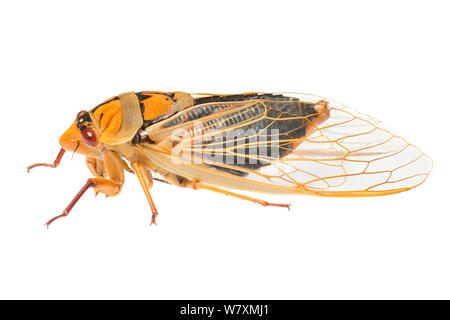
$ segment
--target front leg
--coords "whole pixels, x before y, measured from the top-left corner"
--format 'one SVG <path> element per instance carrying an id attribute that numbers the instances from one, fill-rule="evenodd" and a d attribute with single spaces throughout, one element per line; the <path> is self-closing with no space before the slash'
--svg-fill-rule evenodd
<path id="1" fill-rule="evenodd" d="M 108 175 L 107 174 L 104 161 L 94 158 L 90 157 L 86 157 L 86 165 L 94 177 L 105 177 Z"/>
<path id="2" fill-rule="evenodd" d="M 27 167 L 27 172 L 28 172 L 33 168 L 42 166 L 45 167 L 49 167 L 54 168 L 58 167 L 63 156 L 65 152 L 65 150 L 61 148 L 56 158 L 52 164 L 46 163 L 38 163 L 31 165 Z"/>
<path id="3" fill-rule="evenodd" d="M 106 197 L 115 196 L 119 194 L 124 183 L 124 170 L 121 159 L 116 152 L 109 150 L 105 150 L 104 155 L 104 160 L 99 160 L 91 158 L 86 158 L 87 166 L 96 177 L 88 179 L 85 185 L 81 189 L 63 212 L 63 213 L 51 219 L 46 223 L 47 227 L 54 221 L 60 218 L 67 216 L 71 210 L 86 191 L 92 187 L 94 190 L 96 195 L 99 193 L 103 193 Z M 103 175 L 106 175 L 105 170 L 110 179 L 104 178 Z"/>
<path id="4" fill-rule="evenodd" d="M 51 223 L 60 218 L 67 216 L 72 209 L 78 201 L 88 189 L 92 187 L 97 195 L 99 193 L 104 193 L 107 197 L 117 195 L 121 189 L 121 185 L 111 180 L 105 178 L 99 177 L 95 177 L 97 178 L 92 178 L 88 179 L 86 183 L 77 194 L 67 207 L 63 212 L 63 213 L 49 220 L 45 224 L 48 228 Z"/>

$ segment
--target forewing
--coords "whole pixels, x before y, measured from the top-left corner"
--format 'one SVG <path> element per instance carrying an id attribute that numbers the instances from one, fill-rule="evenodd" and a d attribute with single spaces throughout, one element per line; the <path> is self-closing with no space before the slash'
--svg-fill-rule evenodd
<path id="1" fill-rule="evenodd" d="M 170 142 L 171 161 L 177 161 L 179 166 L 191 169 L 192 175 L 188 178 L 195 179 L 198 169 L 205 173 L 200 178 L 207 183 L 217 182 L 215 175 L 241 181 L 230 185 L 244 189 L 256 189 L 245 186 L 259 184 L 259 189 L 269 191 L 303 192 L 329 196 L 367 196 L 394 193 L 410 189 L 422 183 L 429 175 L 432 165 L 431 159 L 419 149 L 388 130 L 378 121 L 333 101 L 312 96 L 291 93 L 287 99 L 275 98 L 202 104 L 189 109 L 153 127 L 151 133 L 154 140 Z"/>

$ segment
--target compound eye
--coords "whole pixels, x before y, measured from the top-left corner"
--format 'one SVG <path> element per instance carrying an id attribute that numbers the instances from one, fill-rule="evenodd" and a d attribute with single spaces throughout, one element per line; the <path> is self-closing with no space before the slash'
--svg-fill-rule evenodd
<path id="1" fill-rule="evenodd" d="M 90 129 L 84 129 L 82 133 L 82 139 L 85 144 L 91 147 L 93 147 L 97 146 L 97 138 L 95 133 L 94 130 Z"/>

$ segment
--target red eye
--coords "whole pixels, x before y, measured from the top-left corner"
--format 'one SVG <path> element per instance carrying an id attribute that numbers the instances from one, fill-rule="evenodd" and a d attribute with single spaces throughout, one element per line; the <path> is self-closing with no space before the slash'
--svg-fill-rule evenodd
<path id="1" fill-rule="evenodd" d="M 85 129 L 82 133 L 82 139 L 85 144 L 89 146 L 94 147 L 97 145 L 97 139 L 95 133 L 92 129 Z"/>

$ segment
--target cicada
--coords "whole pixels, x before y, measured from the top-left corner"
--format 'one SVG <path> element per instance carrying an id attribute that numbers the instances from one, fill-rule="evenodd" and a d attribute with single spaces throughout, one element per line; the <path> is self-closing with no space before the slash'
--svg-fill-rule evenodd
<path id="1" fill-rule="evenodd" d="M 272 203 L 230 190 L 248 191 L 261 193 L 304 194 L 341 197 L 380 196 L 406 191 L 423 183 L 431 172 L 432 160 L 418 148 L 386 129 L 378 120 L 362 114 L 331 100 L 311 95 L 287 93 L 197 94 L 174 92 L 142 91 L 124 93 L 106 100 L 89 111 L 80 111 L 72 124 L 59 140 L 62 148 L 53 164 L 33 164 L 28 169 L 39 166 L 57 167 L 66 150 L 86 156 L 86 164 L 92 175 L 62 214 L 48 221 L 47 226 L 57 219 L 68 215 L 73 206 L 89 188 L 108 197 L 118 195 L 124 183 L 125 170 L 136 175 L 150 206 L 152 214 L 151 223 L 155 222 L 158 213 L 150 192 L 154 181 L 161 181 L 181 188 L 204 189 L 254 202 L 263 206 L 274 206 L 290 208 L 288 204 Z"/>

